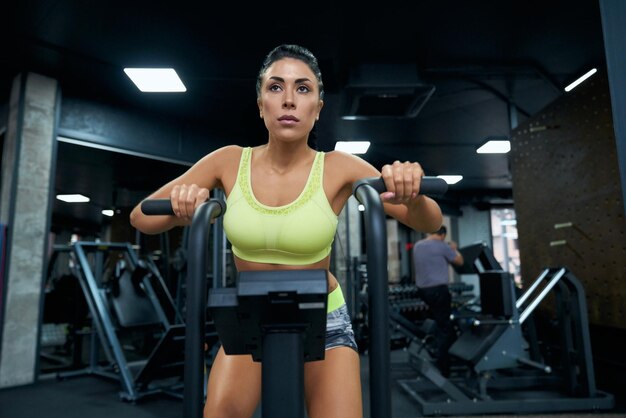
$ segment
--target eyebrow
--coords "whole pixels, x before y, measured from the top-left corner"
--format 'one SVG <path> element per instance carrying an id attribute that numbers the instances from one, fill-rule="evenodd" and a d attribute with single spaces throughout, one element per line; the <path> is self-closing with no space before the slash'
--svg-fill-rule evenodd
<path id="1" fill-rule="evenodd" d="M 310 82 L 312 81 L 308 78 L 300 78 L 295 80 L 295 83 Z M 285 80 L 281 77 L 276 76 L 272 76 L 268 79 L 275 80 L 281 82 L 285 82 Z"/>

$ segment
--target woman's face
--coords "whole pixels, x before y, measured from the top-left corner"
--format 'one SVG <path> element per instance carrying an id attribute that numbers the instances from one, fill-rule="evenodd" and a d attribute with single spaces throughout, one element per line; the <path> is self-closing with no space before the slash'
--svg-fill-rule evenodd
<path id="1" fill-rule="evenodd" d="M 300 60 L 291 58 L 284 58 L 273 63 L 264 74 L 261 89 L 261 94 L 257 101 L 261 115 L 271 137 L 282 139 L 297 139 L 306 138 L 319 116 L 323 103 L 319 98 L 319 91 L 317 79 L 307 64 Z"/>

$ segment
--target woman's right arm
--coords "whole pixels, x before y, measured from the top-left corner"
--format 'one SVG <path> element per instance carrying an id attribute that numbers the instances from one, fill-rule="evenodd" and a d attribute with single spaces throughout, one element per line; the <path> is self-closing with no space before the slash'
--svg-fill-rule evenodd
<path id="1" fill-rule="evenodd" d="M 150 195 L 145 199 L 170 199 L 175 215 L 167 216 L 145 215 L 141 210 L 141 202 L 135 206 L 130 215 L 130 222 L 133 227 L 145 234 L 156 234 L 164 232 L 175 227 L 189 225 L 193 216 L 193 213 L 198 206 L 209 198 L 210 191 L 214 188 L 223 188 L 222 181 L 224 172 L 231 162 L 237 163 L 241 152 L 239 146 L 228 146 L 218 149 L 205 156 L 180 176 L 166 184 Z"/>

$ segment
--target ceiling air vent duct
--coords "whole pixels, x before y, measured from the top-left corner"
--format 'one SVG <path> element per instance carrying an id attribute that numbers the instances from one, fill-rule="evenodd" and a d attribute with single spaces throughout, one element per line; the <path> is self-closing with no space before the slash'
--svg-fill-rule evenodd
<path id="1" fill-rule="evenodd" d="M 436 89 L 433 85 L 424 83 L 419 79 L 416 67 L 412 65 L 390 64 L 362 64 L 352 70 L 347 84 L 343 92 L 343 105 L 342 117 L 346 119 L 373 118 L 412 118 L 416 116 Z"/>

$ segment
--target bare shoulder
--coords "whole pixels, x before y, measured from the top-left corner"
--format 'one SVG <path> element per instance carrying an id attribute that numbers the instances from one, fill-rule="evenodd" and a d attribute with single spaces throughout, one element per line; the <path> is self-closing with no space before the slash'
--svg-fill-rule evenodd
<path id="1" fill-rule="evenodd" d="M 365 160 L 358 156 L 341 151 L 334 150 L 327 153 L 326 154 L 325 164 L 329 173 L 330 174 L 345 178 L 345 181 L 351 183 L 362 178 L 369 177 L 379 176 L 381 172 Z"/>
<path id="2" fill-rule="evenodd" d="M 233 145 L 226 145 L 228 146 L 221 147 L 207 154 L 198 161 L 194 166 L 196 168 L 203 171 L 209 169 L 215 173 L 219 177 L 222 173 L 226 172 L 234 165 L 238 165 L 243 148 L 241 146 Z"/>
<path id="3" fill-rule="evenodd" d="M 211 189 L 215 187 L 223 188 L 224 180 L 228 180 L 234 170 L 236 172 L 240 157 L 241 157 L 242 147 L 234 145 L 228 145 L 214 150 L 204 156 L 199 160 L 186 172 L 174 181 L 174 184 L 194 184 Z"/>
<path id="4" fill-rule="evenodd" d="M 239 161 L 243 149 L 244 148 L 238 145 L 228 145 L 217 149 L 206 155 L 202 160 L 211 160 L 211 164 L 220 163 L 230 163 L 234 160 Z"/>
<path id="5" fill-rule="evenodd" d="M 366 161 L 359 157 L 342 151 L 331 151 L 326 153 L 325 164 L 325 188 L 334 211 L 339 214 L 352 192 L 352 187 L 353 183 L 362 178 L 380 176 L 380 172 L 376 168 Z"/>

